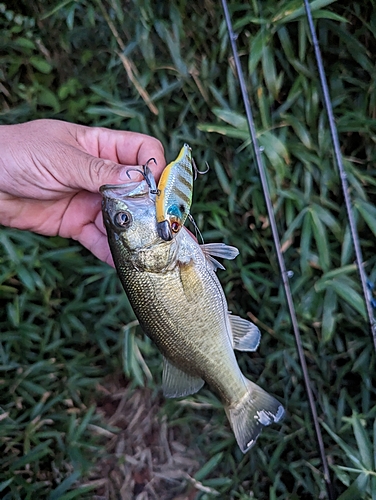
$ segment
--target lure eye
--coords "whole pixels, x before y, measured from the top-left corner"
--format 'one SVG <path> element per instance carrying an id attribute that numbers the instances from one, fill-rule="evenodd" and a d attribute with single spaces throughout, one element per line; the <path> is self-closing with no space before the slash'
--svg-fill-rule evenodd
<path id="1" fill-rule="evenodd" d="M 171 224 L 171 230 L 175 233 L 177 233 L 179 230 L 181 226 L 179 222 L 175 221 L 174 220 Z"/>
<path id="2" fill-rule="evenodd" d="M 130 212 L 125 211 L 127 212 L 119 212 L 115 215 L 114 220 L 115 224 L 120 228 L 124 228 L 128 227 L 131 223 L 132 222 L 132 218 Z"/>

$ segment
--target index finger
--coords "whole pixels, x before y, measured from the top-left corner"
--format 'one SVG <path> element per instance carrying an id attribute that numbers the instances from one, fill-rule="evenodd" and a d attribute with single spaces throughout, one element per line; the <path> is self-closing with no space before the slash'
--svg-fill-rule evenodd
<path id="1" fill-rule="evenodd" d="M 151 136 L 135 132 L 112 130 L 100 127 L 84 127 L 83 134 L 78 140 L 88 153 L 101 158 L 110 160 L 119 164 L 130 166 L 143 165 L 147 163 L 151 158 L 155 158 L 155 162 L 150 162 L 149 166 L 157 182 L 166 164 L 163 145 L 159 140 Z"/>

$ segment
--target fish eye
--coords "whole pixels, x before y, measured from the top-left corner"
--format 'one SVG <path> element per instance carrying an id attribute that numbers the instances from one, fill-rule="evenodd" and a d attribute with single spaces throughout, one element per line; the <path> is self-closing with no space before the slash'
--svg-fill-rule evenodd
<path id="1" fill-rule="evenodd" d="M 132 217 L 130 213 L 131 212 L 124 211 L 126 212 L 117 212 L 114 218 L 114 221 L 117 226 L 121 228 L 125 228 L 129 226 L 130 225 L 132 221 Z"/>

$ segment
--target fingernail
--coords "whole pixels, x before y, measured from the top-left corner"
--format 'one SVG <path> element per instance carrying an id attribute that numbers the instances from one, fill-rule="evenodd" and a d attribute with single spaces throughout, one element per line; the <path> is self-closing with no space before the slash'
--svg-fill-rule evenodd
<path id="1" fill-rule="evenodd" d="M 128 167 L 124 167 L 120 170 L 119 174 L 119 178 L 121 181 L 125 181 L 130 180 L 128 173 Z"/>
<path id="2" fill-rule="evenodd" d="M 138 168 L 136 167 L 125 167 L 120 170 L 119 177 L 121 181 L 135 182 L 140 181 L 142 176 L 135 171 L 135 168 Z"/>

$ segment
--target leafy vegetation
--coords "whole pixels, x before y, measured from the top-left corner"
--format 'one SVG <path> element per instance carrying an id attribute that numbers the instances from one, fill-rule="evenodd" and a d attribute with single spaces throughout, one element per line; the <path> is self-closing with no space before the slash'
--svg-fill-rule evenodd
<path id="1" fill-rule="evenodd" d="M 114 271 L 68 241 L 1 228 L 0 243 L 0 489 L 3 499 L 123 498 L 125 490 L 135 498 L 228 498 L 311 499 L 326 498 L 325 485 L 275 255 L 259 178 L 252 156 L 248 131 L 220 5 L 209 0 L 203 2 L 135 0 L 124 5 L 119 0 L 18 2 L 0 5 L 0 74 L 1 124 L 46 117 L 143 132 L 156 136 L 164 143 L 168 161 L 175 157 L 183 142 L 191 144 L 198 167 L 208 162 L 212 170 L 196 182 L 192 212 L 206 240 L 228 242 L 240 248 L 240 257 L 220 274 L 231 310 L 258 323 L 264 335 L 258 353 L 238 356 L 244 373 L 284 401 L 288 414 L 281 427 L 266 428 L 254 449 L 244 457 L 238 450 L 219 401 L 207 388 L 184 401 L 160 401 L 160 355 L 136 327 L 134 318 Z M 230 2 L 255 118 L 286 262 L 293 274 L 291 284 L 336 496 L 341 499 L 376 499 L 375 426 L 375 356 L 369 333 L 339 179 L 334 165 L 329 131 L 303 8 L 297 1 Z M 375 144 L 376 138 L 375 2 L 314 0 L 312 6 L 325 65 L 371 293 L 375 294 L 376 268 Z M 130 421 L 124 422 L 125 409 Z"/>

